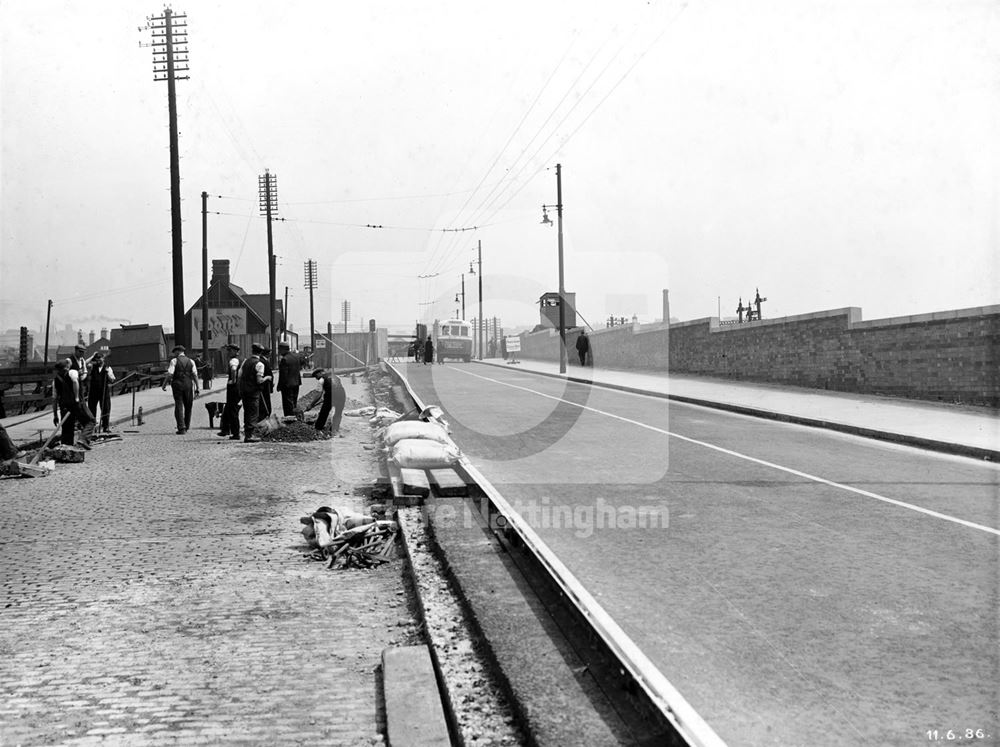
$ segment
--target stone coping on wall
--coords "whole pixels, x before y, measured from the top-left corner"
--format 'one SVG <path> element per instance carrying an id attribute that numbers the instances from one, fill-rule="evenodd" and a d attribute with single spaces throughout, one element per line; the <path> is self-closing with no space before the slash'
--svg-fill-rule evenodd
<path id="1" fill-rule="evenodd" d="M 591 330 L 589 335 L 600 335 L 619 332 L 627 328 L 634 334 L 642 334 L 694 326 L 708 326 L 711 333 L 724 333 L 763 327 L 834 317 L 845 317 L 845 329 L 862 329 L 893 326 L 1000 314 L 1000 305 L 991 305 L 913 315 L 862 321 L 862 309 L 858 307 L 848 307 L 736 324 L 721 325 L 718 317 L 706 317 L 674 323 L 657 322 L 644 324 L 629 324 L 613 327 Z M 558 331 L 555 327 L 525 334 L 530 337 L 544 334 L 550 337 L 558 336 Z"/>
<path id="2" fill-rule="evenodd" d="M 971 317 L 993 315 L 1000 314 L 1000 305 L 990 305 L 992 306 L 973 307 L 962 309 L 943 311 L 914 315 L 855 322 L 850 325 L 852 329 L 867 328 L 939 321 Z"/>

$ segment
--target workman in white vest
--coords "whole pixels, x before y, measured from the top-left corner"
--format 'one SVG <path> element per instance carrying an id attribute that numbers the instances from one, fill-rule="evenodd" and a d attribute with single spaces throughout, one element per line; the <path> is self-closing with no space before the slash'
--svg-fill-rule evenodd
<path id="1" fill-rule="evenodd" d="M 175 418 L 178 435 L 184 435 L 190 428 L 191 415 L 194 398 L 200 391 L 195 363 L 186 354 L 185 346 L 178 345 L 173 348 L 172 352 L 176 355 L 170 362 L 162 387 L 165 392 L 168 382 L 171 387 L 175 403 Z"/>

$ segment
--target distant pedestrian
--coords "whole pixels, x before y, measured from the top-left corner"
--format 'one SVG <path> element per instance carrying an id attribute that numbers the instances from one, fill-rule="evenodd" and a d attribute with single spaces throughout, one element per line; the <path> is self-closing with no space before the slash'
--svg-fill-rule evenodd
<path id="1" fill-rule="evenodd" d="M 92 415 L 97 419 L 98 409 L 100 409 L 99 431 L 109 432 L 110 426 L 110 410 L 112 386 L 116 379 L 113 370 L 102 353 L 98 352 L 94 354 L 88 375 L 89 387 L 87 398 L 87 405 Z"/>
<path id="2" fill-rule="evenodd" d="M 332 408 L 335 408 L 333 418 L 331 422 L 331 430 L 334 435 L 338 435 L 346 399 L 346 392 L 337 376 L 321 368 L 313 371 L 313 377 L 321 380 L 321 387 L 323 394 L 323 401 L 315 424 L 316 430 L 323 431 Z"/>
<path id="3" fill-rule="evenodd" d="M 241 400 L 238 385 L 238 374 L 240 363 L 238 356 L 240 349 L 238 345 L 228 344 L 223 347 L 223 351 L 226 361 L 226 401 L 221 420 L 219 436 L 236 440 L 240 439 L 240 430 L 238 414 Z"/>
<path id="4" fill-rule="evenodd" d="M 170 384 L 175 404 L 175 418 L 178 435 L 184 435 L 190 428 L 191 415 L 194 397 L 198 394 L 200 390 L 194 361 L 187 356 L 185 346 L 178 345 L 171 350 L 175 356 L 170 362 L 162 387 L 165 392 L 168 383 Z"/>
<path id="5" fill-rule="evenodd" d="M 507 360 L 508 356 L 506 341 L 506 337 L 500 337 L 500 348 L 501 356 L 503 360 Z"/>
<path id="6" fill-rule="evenodd" d="M 268 348 L 263 348 L 260 355 L 260 359 L 264 366 L 264 370 L 265 384 L 262 384 L 260 398 L 260 410 L 259 417 L 262 420 L 270 416 L 272 411 L 271 400 L 271 395 L 274 390 L 273 370 L 270 364 L 270 358 L 271 350 Z"/>
<path id="7" fill-rule="evenodd" d="M 254 427 L 259 421 L 259 408 L 262 388 L 269 382 L 264 373 L 264 364 L 261 358 L 264 349 L 259 344 L 252 344 L 252 354 L 240 365 L 238 376 L 238 387 L 243 406 L 243 426 L 245 443 L 252 443 L 260 441 L 252 435 Z"/>
<path id="8" fill-rule="evenodd" d="M 287 417 L 295 414 L 301 383 L 302 357 L 296 352 L 290 350 L 290 345 L 282 342 L 279 346 L 280 359 L 278 367 L 279 371 L 277 389 L 281 396 L 283 415 Z"/>
<path id="9" fill-rule="evenodd" d="M 207 390 L 212 388 L 212 382 L 214 378 L 214 367 L 210 361 L 205 361 L 200 356 L 195 359 L 196 368 L 202 381 L 202 388 Z"/>
<path id="10" fill-rule="evenodd" d="M 428 336 L 425 341 L 423 348 L 423 363 L 425 364 L 434 362 L 434 345 L 430 336 Z"/>
<path id="11" fill-rule="evenodd" d="M 495 338 L 491 338 L 488 344 L 488 358 L 495 358 L 497 351 L 497 347 Z"/>
<path id="12" fill-rule="evenodd" d="M 72 359 L 63 359 L 54 365 L 53 395 L 54 424 L 58 426 L 62 417 L 61 443 L 65 445 L 73 445 L 76 425 L 80 423 L 81 429 L 79 444 L 83 449 L 91 449 L 91 437 L 94 430 L 94 418 L 86 407 L 81 394 L 78 371 L 72 368 Z"/>
<path id="13" fill-rule="evenodd" d="M 590 343 L 589 338 L 583 329 L 576 341 L 576 348 L 579 358 L 581 366 L 587 366 L 587 357 L 590 350 Z"/>

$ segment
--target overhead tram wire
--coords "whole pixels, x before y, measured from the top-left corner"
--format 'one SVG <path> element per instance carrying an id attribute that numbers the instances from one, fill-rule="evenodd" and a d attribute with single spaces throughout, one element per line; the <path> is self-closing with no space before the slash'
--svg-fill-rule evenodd
<path id="1" fill-rule="evenodd" d="M 597 58 L 618 32 L 616 27 L 594 52 L 543 122 L 515 159 L 510 169 L 514 168 L 559 110 Z M 581 103 L 614 62 L 618 59 L 628 43 L 626 39 L 582 94 L 570 108 L 528 160 L 521 165 L 507 183 L 516 183 L 520 176 L 544 147 L 558 131 L 558 129 Z M 484 215 L 503 195 L 503 190 L 494 197 L 492 189 L 473 212 L 473 216 Z M 503 205 L 507 204 L 519 193 L 523 190 L 544 166 L 531 173 L 514 192 Z M 630 32 L 629 37 L 633 35 L 640 24 L 638 20 Z M 454 251 L 454 242 L 449 253 L 449 257 Z M 495 216 L 499 208 L 491 214 Z"/>
<path id="2" fill-rule="evenodd" d="M 375 229 L 380 230 L 393 230 L 423 232 L 463 233 L 478 230 L 488 226 L 468 226 L 448 228 L 443 228 L 412 226 L 401 226 L 381 224 L 373 224 L 347 223 L 307 219 L 299 219 L 284 217 L 274 217 L 272 222 L 300 223 L 337 226 L 341 227 Z M 244 217 L 243 215 L 221 211 L 208 211 L 209 214 L 234 217 Z"/>
<path id="3" fill-rule="evenodd" d="M 659 41 L 687 8 L 689 4 L 685 2 L 667 23 L 658 35 L 652 40 L 608 91 L 570 133 L 560 141 L 558 146 L 550 157 L 542 161 L 542 165 L 503 203 L 487 216 L 483 216 L 486 221 L 490 221 L 513 200 L 536 175 L 546 168 L 545 164 L 551 161 L 559 151 L 566 145 L 630 74 L 638 64 L 645 56 Z M 534 158 L 551 138 L 551 134 L 531 157 Z M 566 116 L 559 124 L 565 121 Z"/>
<path id="4" fill-rule="evenodd" d="M 602 78 L 608 70 L 618 59 L 628 43 L 626 39 L 604 66 L 583 92 L 557 122 L 555 126 L 527 160 L 518 168 L 514 175 L 514 181 L 518 178 L 529 165 L 533 163 L 538 155 L 549 141 L 556 136 L 560 128 L 587 97 L 588 95 Z M 522 190 L 541 169 L 538 169 L 530 174 L 529 176 L 506 202 L 505 201 L 501 207 L 494 211 L 494 215 L 507 204 Z M 482 206 L 482 212 L 476 213 L 476 215 L 484 215 L 497 201 L 503 195 L 501 193 L 488 202 L 484 202 Z M 547 123 L 555 113 L 569 94 L 571 92 L 567 90 L 567 94 L 560 101 L 550 116 L 543 125 Z M 582 78 L 583 73 L 581 71 L 581 75 L 574 81 L 573 86 Z M 633 27 L 630 37 L 634 34 L 639 24 Z M 534 141 L 534 137 L 530 143 L 526 146 L 525 151 Z M 564 140 L 560 144 L 561 148 L 568 141 Z M 596 52 L 594 57 L 590 62 L 596 59 Z M 543 165 L 548 161 L 542 161 Z"/>
<path id="5" fill-rule="evenodd" d="M 461 216 L 472 199 L 473 195 L 481 188 L 506 151 L 508 147 L 520 130 L 532 112 L 553 79 L 562 66 L 574 45 L 577 35 L 574 36 L 556 65 L 539 89 L 536 95 L 509 136 L 504 144 L 497 153 L 493 161 L 484 173 L 479 182 L 456 214 Z M 493 192 L 498 185 L 506 181 L 505 177 L 494 184 L 487 196 Z M 428 264 L 436 261 L 433 253 Z"/>

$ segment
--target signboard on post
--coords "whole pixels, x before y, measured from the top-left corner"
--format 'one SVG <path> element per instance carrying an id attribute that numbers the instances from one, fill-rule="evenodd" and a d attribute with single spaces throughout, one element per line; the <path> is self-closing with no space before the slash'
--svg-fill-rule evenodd
<path id="1" fill-rule="evenodd" d="M 521 351 L 520 336 L 505 336 L 506 350 L 509 356 L 507 362 L 509 364 L 515 364 L 519 363 L 517 353 Z"/>
<path id="2" fill-rule="evenodd" d="M 326 339 L 319 337 L 316 340 L 316 349 L 322 349 L 326 348 Z"/>

